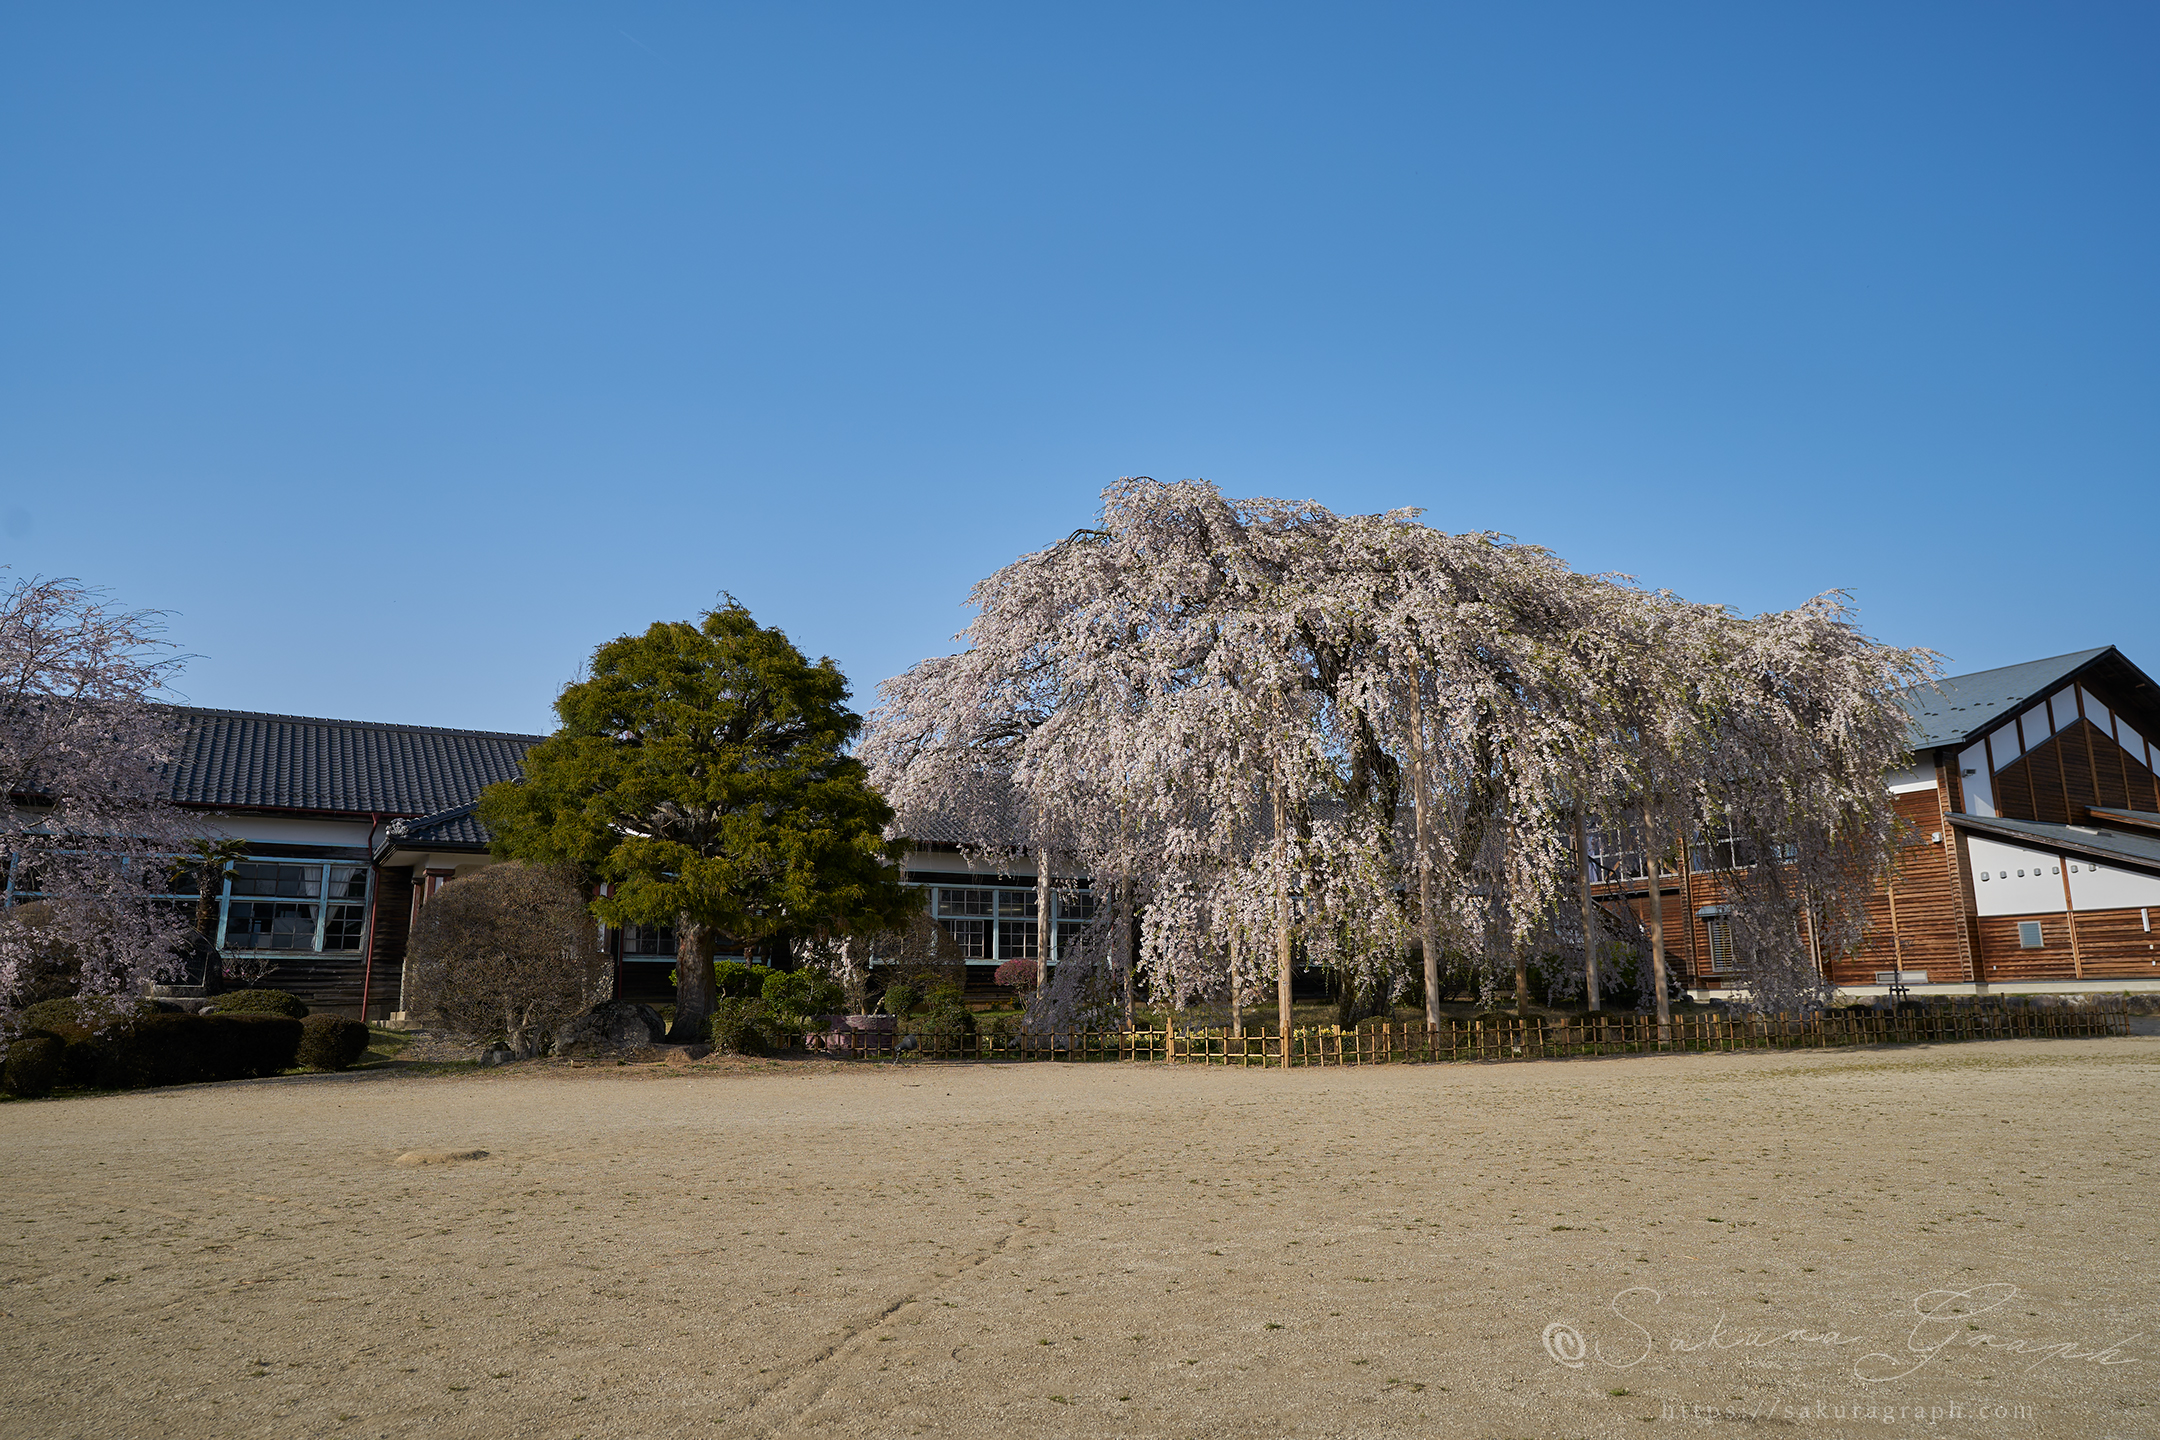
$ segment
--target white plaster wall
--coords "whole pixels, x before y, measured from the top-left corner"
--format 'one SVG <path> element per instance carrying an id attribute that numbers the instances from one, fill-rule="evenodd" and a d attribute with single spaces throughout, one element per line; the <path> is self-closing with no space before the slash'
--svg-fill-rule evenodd
<path id="1" fill-rule="evenodd" d="M 370 826 L 365 822 L 351 822 L 323 819 L 222 814 L 206 818 L 206 828 L 225 836 L 247 840 L 252 845 L 292 844 L 365 847 L 369 842 Z"/>
<path id="2" fill-rule="evenodd" d="M 2096 864 L 2073 857 L 2069 862 L 2071 889 L 2074 906 L 2078 911 L 2160 907 L 2160 878 L 2103 863 Z"/>
<path id="3" fill-rule="evenodd" d="M 1974 873 L 1974 889 L 1977 913 L 1983 916 L 2059 913 L 2066 909 L 2059 855 L 1975 835 L 1968 842 Z"/>

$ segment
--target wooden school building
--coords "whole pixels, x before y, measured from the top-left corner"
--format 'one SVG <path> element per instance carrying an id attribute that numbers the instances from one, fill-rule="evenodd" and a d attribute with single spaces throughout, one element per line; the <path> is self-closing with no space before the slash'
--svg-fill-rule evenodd
<path id="1" fill-rule="evenodd" d="M 1868 936 L 1857 954 L 1819 957 L 1838 987 L 1864 997 L 1901 983 L 1915 995 L 2160 989 L 2160 700 L 2160 687 L 2112 646 L 1947 679 L 1903 698 L 1913 718 L 1914 748 L 1907 767 L 1887 778 L 1907 833 L 1894 873 L 1873 898 Z M 1723 920 L 1723 875 L 1751 860 L 1730 837 L 1698 837 L 1659 879 L 1668 964 L 1702 999 L 1745 987 L 1747 966 Z M 1647 923 L 1650 896 L 1639 855 L 1613 855 L 1598 889 Z"/>
<path id="2" fill-rule="evenodd" d="M 1900 982 L 1916 993 L 2160 989 L 2160 687 L 2111 646 L 1949 679 L 1905 698 L 1915 726 L 1910 765 L 1887 779 L 1908 832 L 1895 872 L 1873 901 L 1869 937 L 1856 955 L 1822 958 L 1835 984 L 1864 996 Z M 184 741 L 170 777 L 173 801 L 203 817 L 203 832 L 245 839 L 250 855 L 225 878 L 216 938 L 223 953 L 270 962 L 267 981 L 327 1010 L 382 1020 L 404 1009 L 406 937 L 421 908 L 445 885 L 492 862 L 474 807 L 485 785 L 515 778 L 536 736 L 181 707 Z M 1038 926 L 1032 876 L 992 874 L 927 838 L 907 860 L 907 879 L 930 890 L 930 911 L 972 972 L 1035 953 Z M 1752 860 L 1731 837 L 1698 836 L 1659 878 L 1669 966 L 1705 998 L 1746 987 L 1747 965 L 1723 920 L 1723 874 Z M 621 995 L 659 995 L 673 961 L 672 936 L 662 927 L 604 931 Z M 1647 918 L 1649 893 L 1640 857 L 1592 846 L 1603 898 Z M 1084 880 L 1060 882 L 1055 940 L 1093 918 Z"/>

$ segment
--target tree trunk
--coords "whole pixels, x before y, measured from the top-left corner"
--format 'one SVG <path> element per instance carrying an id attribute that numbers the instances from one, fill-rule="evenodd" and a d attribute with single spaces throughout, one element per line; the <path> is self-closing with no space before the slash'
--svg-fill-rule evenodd
<path id="1" fill-rule="evenodd" d="M 1643 847 L 1650 902 L 1650 936 L 1652 983 L 1654 987 L 1660 1041 L 1666 1039 L 1671 1017 L 1663 936 L 1663 917 L 1662 896 L 1655 850 L 1652 806 L 1646 799 L 1643 809 L 1644 840 Z"/>
<path id="2" fill-rule="evenodd" d="M 1525 1018 L 1530 999 L 1528 973 L 1527 954 L 1519 944 L 1515 948 L 1514 979 L 1516 1014 L 1518 1018 Z"/>
<path id="3" fill-rule="evenodd" d="M 1427 1026 L 1438 1026 L 1440 1019 L 1440 985 L 1438 931 L 1430 843 L 1429 796 L 1424 747 L 1424 713 L 1421 691 L 1415 700 L 1411 738 L 1419 899 L 1419 936 L 1422 953 Z"/>
<path id="4" fill-rule="evenodd" d="M 716 1004 L 712 956 L 713 934 L 707 926 L 681 915 L 677 922 L 677 996 L 674 1023 L 668 1039 L 674 1044 L 700 1044 L 706 1041 L 706 1023 Z"/>
<path id="5" fill-rule="evenodd" d="M 1276 940 L 1278 1023 L 1281 1039 L 1281 1062 L 1284 1069 L 1290 1065 L 1290 1032 L 1292 1028 L 1292 952 L 1291 915 L 1287 870 L 1289 853 L 1285 790 L 1278 761 L 1274 794 L 1277 860 L 1276 873 Z"/>
<path id="6" fill-rule="evenodd" d="M 1037 919 L 1036 928 L 1036 960 L 1035 991 L 1040 992 L 1048 983 L 1048 966 L 1055 941 L 1055 923 L 1053 913 L 1053 890 L 1051 880 L 1051 855 L 1047 847 L 1037 846 L 1036 853 L 1038 872 L 1036 886 Z"/>
<path id="7" fill-rule="evenodd" d="M 851 937 L 841 940 L 840 946 L 843 974 L 843 986 L 850 1012 L 859 1015 L 869 1013 L 867 966 L 862 962 L 866 949 L 864 942 Z"/>
<path id="8" fill-rule="evenodd" d="M 1244 1033 L 1242 1014 L 1243 993 L 1239 973 L 1239 964 L 1241 957 L 1238 932 L 1233 931 L 1228 943 L 1228 957 L 1231 1033 L 1233 1037 L 1242 1037 Z"/>
<path id="9" fill-rule="evenodd" d="M 206 864 L 198 871 L 198 899 L 194 919 L 194 930 L 199 937 L 203 960 L 203 990 L 206 995 L 220 994 L 224 987 L 222 957 L 216 943 L 219 901 L 224 882 L 223 867 L 214 869 Z"/>
<path id="10" fill-rule="evenodd" d="M 1137 919 L 1132 901 L 1133 885 L 1128 877 L 1117 882 L 1118 908 L 1118 945 L 1121 958 L 1121 1000 L 1123 1028 L 1129 1032 L 1135 1028 L 1135 1007 L 1134 974 L 1136 956 L 1134 937 Z"/>
<path id="11" fill-rule="evenodd" d="M 1580 871 L 1581 922 L 1584 939 L 1585 975 L 1588 1010 L 1598 1012 L 1601 1008 L 1596 908 L 1591 886 L 1592 882 L 1589 853 L 1587 847 L 1587 823 L 1583 806 L 1579 801 L 1575 807 L 1575 831 Z"/>

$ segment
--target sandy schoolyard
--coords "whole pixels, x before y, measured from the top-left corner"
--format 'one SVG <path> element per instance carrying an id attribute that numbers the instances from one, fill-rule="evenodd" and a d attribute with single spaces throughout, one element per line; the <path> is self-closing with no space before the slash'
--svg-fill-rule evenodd
<path id="1" fill-rule="evenodd" d="M 1797 1054 L 1265 1072 L 1143 1066 L 722 1064 L 680 1069 L 522 1067 L 460 1075 L 358 1074 L 0 1106 L 7 1247 L 0 1262 L 0 1435 L 13 1437 L 1294 1436 L 1638 1436 L 1732 1430 L 1788 1435 L 2160 1437 L 2160 1037 Z M 485 1158 L 401 1164 L 398 1157 L 472 1151 Z"/>

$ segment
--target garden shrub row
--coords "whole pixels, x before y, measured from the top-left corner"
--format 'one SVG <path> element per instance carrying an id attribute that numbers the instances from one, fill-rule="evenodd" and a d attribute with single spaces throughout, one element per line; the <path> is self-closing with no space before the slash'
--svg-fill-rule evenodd
<path id="1" fill-rule="evenodd" d="M 12 1095 L 37 1098 L 59 1087 L 124 1090 L 278 1075 L 299 1065 L 325 1070 L 346 1070 L 366 1052 L 370 1036 L 364 1023 L 336 1016 L 312 1015 L 303 1020 L 276 1013 L 170 1013 L 155 1011 L 116 1016 L 69 1001 L 47 1003 L 74 1010 L 33 1007 L 21 1017 L 26 1027 L 10 1042 L 0 1081 Z M 99 1025 L 79 1023 L 69 1015 L 105 1022 Z"/>

